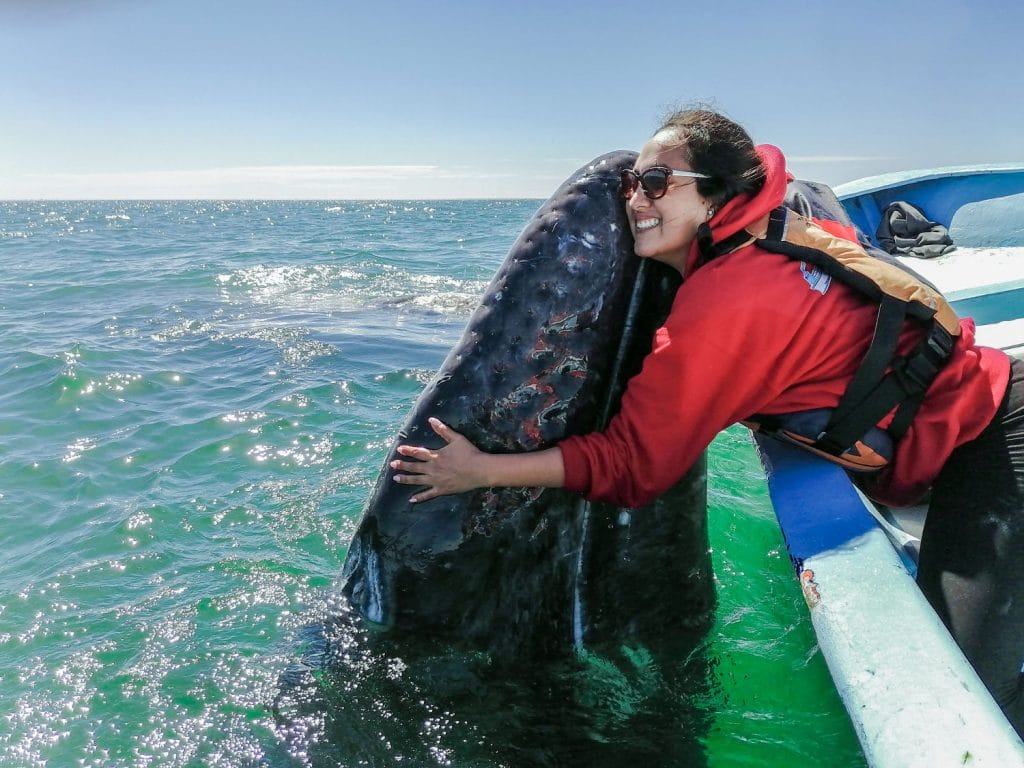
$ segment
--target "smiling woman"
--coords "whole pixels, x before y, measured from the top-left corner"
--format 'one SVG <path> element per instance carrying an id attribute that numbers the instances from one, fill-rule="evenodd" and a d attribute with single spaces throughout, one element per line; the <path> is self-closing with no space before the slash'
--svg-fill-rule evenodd
<path id="1" fill-rule="evenodd" d="M 746 205 L 749 199 L 759 194 L 767 176 L 761 155 L 742 126 L 710 110 L 694 109 L 675 113 L 643 147 L 632 169 L 621 172 L 622 192 L 636 255 L 669 265 L 685 277 L 695 270 L 704 254 L 696 240 L 706 245 L 716 236 L 724 244 L 745 245 L 754 239 L 744 227 L 766 226 L 768 207 Z M 441 495 L 494 486 L 563 487 L 586 494 L 595 474 L 604 474 L 602 500 L 629 505 L 644 505 L 679 479 L 707 444 L 696 446 L 676 463 L 647 461 L 631 465 L 632 441 L 616 436 L 610 439 L 623 441 L 618 447 L 602 449 L 619 457 L 599 470 L 583 458 L 582 440 L 568 439 L 564 444 L 538 452 L 495 455 L 481 452 L 448 426 L 434 419 L 430 425 L 448 446 L 443 450 L 431 450 L 418 446 L 398 446 L 399 457 L 391 463 L 395 482 L 429 486 L 411 499 L 422 502 Z M 785 187 L 786 175 L 775 173 L 772 195 Z M 651 475 L 640 482 L 634 466 L 645 466 Z M 630 418 L 628 414 L 613 422 L 608 432 L 615 436 L 617 425 Z M 707 442 L 712 439 L 716 430 L 707 433 Z M 713 237 L 711 223 L 717 227 Z"/>
<path id="2" fill-rule="evenodd" d="M 669 119 L 641 151 L 636 166 L 644 195 L 635 195 L 635 185 L 624 186 L 627 203 L 627 212 L 636 241 L 636 254 L 665 262 L 684 274 L 691 245 L 700 232 L 705 238 L 710 234 L 707 224 L 724 203 L 740 194 L 757 192 L 764 182 L 764 170 L 751 138 L 740 126 L 721 115 L 705 110 L 690 110 L 678 113 Z M 663 179 L 653 190 L 642 184 L 644 175 L 650 179 Z M 651 172 L 661 169 L 661 175 L 652 177 Z"/>
<path id="3" fill-rule="evenodd" d="M 679 177 L 694 179 L 707 178 L 705 174 L 687 170 L 674 169 L 659 162 L 675 162 L 674 157 L 682 154 L 678 148 L 663 149 L 646 156 L 642 153 L 637 163 L 638 167 L 648 166 L 642 172 L 628 171 L 623 174 L 624 193 L 628 201 L 629 219 L 635 242 L 634 249 L 637 255 L 662 261 L 682 272 L 689 246 L 696 235 L 698 226 L 713 215 L 714 211 L 709 202 L 693 195 L 688 200 L 684 188 L 694 186 L 694 181 L 673 183 L 672 178 Z M 642 195 L 635 194 L 637 184 L 644 190 Z M 665 197 L 670 190 L 676 194 Z M 703 206 L 703 218 L 698 214 Z M 696 217 L 691 214 L 695 211 L 699 212 Z"/>

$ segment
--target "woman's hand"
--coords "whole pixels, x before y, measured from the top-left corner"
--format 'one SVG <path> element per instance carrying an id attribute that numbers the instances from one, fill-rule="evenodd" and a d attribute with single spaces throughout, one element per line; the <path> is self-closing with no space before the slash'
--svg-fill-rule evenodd
<path id="1" fill-rule="evenodd" d="M 479 450 L 470 441 L 435 418 L 429 418 L 429 425 L 447 444 L 437 450 L 404 445 L 397 447 L 397 454 L 414 460 L 406 461 L 395 459 L 388 466 L 397 473 L 392 477 L 397 483 L 429 487 L 410 498 L 410 502 L 422 502 L 439 496 L 464 492 L 484 487 L 561 487 L 564 483 L 564 461 L 559 447 L 518 454 L 490 454 Z"/>
<path id="2" fill-rule="evenodd" d="M 392 477 L 396 483 L 430 486 L 410 498 L 410 502 L 422 502 L 439 496 L 469 491 L 489 484 L 484 472 L 487 454 L 479 450 L 467 439 L 437 419 L 432 417 L 428 421 L 433 430 L 445 441 L 446 445 L 438 450 L 421 447 L 402 445 L 397 448 L 397 453 L 414 461 L 392 460 L 388 466 L 397 473 Z"/>

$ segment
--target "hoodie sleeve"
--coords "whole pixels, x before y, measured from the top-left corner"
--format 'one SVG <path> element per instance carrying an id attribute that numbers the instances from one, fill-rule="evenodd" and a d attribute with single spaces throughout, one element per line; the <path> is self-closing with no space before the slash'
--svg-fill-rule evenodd
<path id="1" fill-rule="evenodd" d="M 560 443 L 566 472 L 566 487 L 593 500 L 631 507 L 644 505 L 678 481 L 722 429 L 760 410 L 784 389 L 791 373 L 785 360 L 792 331 L 792 319 L 771 311 L 772 302 L 748 301 L 740 297 L 750 286 L 730 285 L 730 271 L 711 264 L 683 284 L 665 325 L 659 330 L 641 371 L 628 383 L 620 411 L 604 432 L 569 438 Z"/>

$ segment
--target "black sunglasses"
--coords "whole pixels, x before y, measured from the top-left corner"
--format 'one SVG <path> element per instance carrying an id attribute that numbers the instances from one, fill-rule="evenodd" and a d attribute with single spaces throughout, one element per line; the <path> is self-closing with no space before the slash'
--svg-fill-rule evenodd
<path id="1" fill-rule="evenodd" d="M 639 173 L 631 169 L 625 169 L 621 173 L 622 196 L 628 200 L 634 195 L 638 187 L 642 188 L 644 193 L 648 199 L 653 200 L 659 199 L 666 194 L 670 177 L 675 176 L 698 178 L 710 178 L 709 175 L 691 171 L 673 169 L 666 166 L 655 165 Z"/>

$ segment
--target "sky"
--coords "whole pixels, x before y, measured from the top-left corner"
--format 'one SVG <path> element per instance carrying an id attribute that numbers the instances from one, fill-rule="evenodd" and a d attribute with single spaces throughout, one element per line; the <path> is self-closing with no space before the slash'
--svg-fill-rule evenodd
<path id="1" fill-rule="evenodd" d="M 964 164 L 1024 162 L 1024 68 L 1017 63 L 1024 31 L 1024 5 L 1010 0 L 854 1 L 686 0 L 632 2 L 601 0 L 332 0 L 0 0 L 0 199 L 274 198 L 303 199 L 546 198 L 572 171 L 608 150 L 639 149 L 671 108 L 704 102 L 744 125 L 756 141 L 779 145 L 797 177 L 834 184 L 886 172 Z"/>

